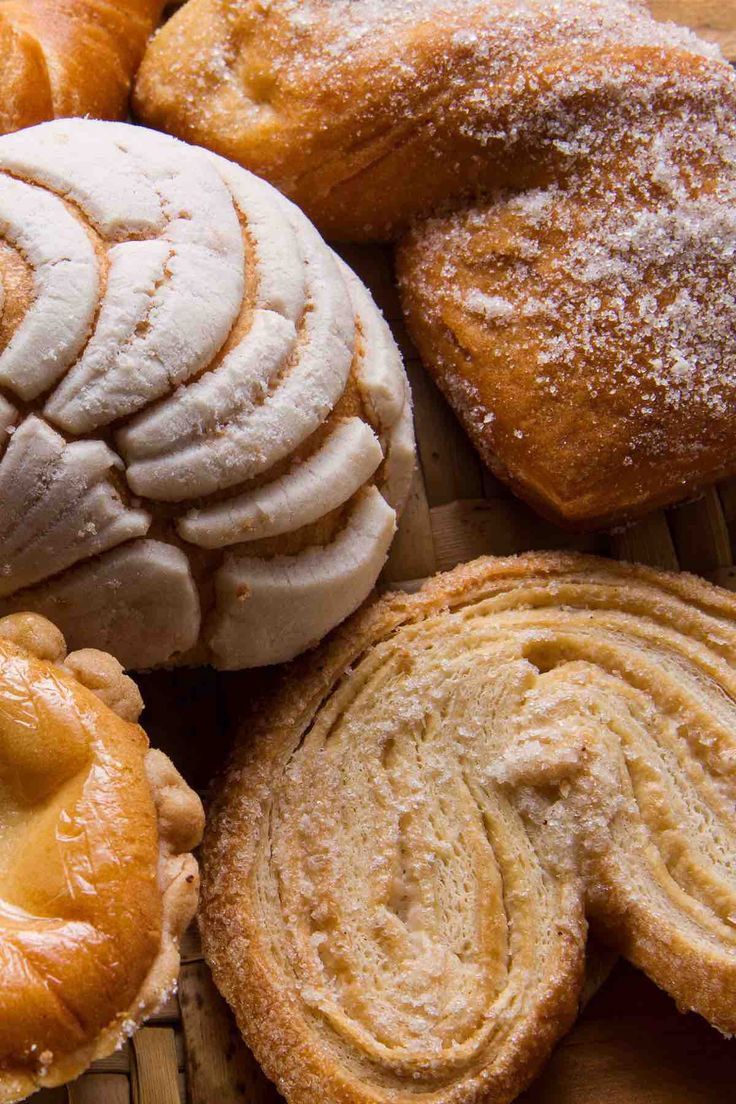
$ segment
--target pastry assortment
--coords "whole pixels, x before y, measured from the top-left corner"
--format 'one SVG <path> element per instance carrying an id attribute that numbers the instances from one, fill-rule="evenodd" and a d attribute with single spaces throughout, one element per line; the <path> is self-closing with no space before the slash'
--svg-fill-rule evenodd
<path id="1" fill-rule="evenodd" d="M 143 705 L 137 689 L 112 657 L 88 648 L 68 655 L 63 636 L 51 623 L 32 613 L 0 618 L 0 1065 L 0 1101 L 17 1101 L 42 1086 L 54 1086 L 76 1076 L 94 1060 L 111 1054 L 174 990 L 179 967 L 179 939 L 192 918 L 197 902 L 198 867 L 190 852 L 200 841 L 203 817 L 201 804 L 163 753 L 149 749 L 144 731 L 135 723 Z"/>
<path id="2" fill-rule="evenodd" d="M 415 460 L 411 397 L 399 349 L 370 292 L 322 238 L 393 243 L 404 314 L 420 354 L 490 469 L 553 521 L 585 528 L 616 524 L 691 495 L 734 470 L 736 394 L 736 76 L 716 49 L 679 27 L 655 22 L 636 0 L 192 0 L 0 0 L 0 864 L 0 1103 L 67 1081 L 122 1044 L 176 989 L 180 939 L 197 906 L 202 803 L 137 724 L 143 701 L 124 669 L 209 665 L 228 671 L 293 661 L 248 708 L 228 768 L 215 785 L 205 844 L 200 924 L 206 957 L 248 1043 L 289 1104 L 506 1104 L 527 1088 L 585 999 L 587 936 L 631 960 L 678 1003 L 736 1035 L 736 597 L 699 579 L 569 553 L 477 560 L 427 582 L 418 592 L 371 599 L 410 490 Z"/>
<path id="3" fill-rule="evenodd" d="M 392 336 L 363 285 L 325 245 L 302 214 L 268 185 L 237 167 L 150 130 L 108 122 L 62 119 L 0 138 L 0 271 L 5 292 L 0 378 L 0 494 L 6 519 L 0 550 L 0 611 L 37 610 L 56 622 L 74 647 L 88 644 L 112 652 L 128 668 L 206 661 L 225 669 L 285 661 L 315 642 L 365 600 L 383 566 L 414 468 L 411 409 L 403 366 Z"/>
<path id="4" fill-rule="evenodd" d="M 208 959 L 252 1050 L 290 1104 L 395 1102 L 421 1098 L 442 1104 L 511 1101 L 529 1082 L 578 1011 L 587 925 L 673 995 L 680 1008 L 696 1010 L 729 1036 L 736 1031 L 736 879 L 733 862 L 736 837 L 736 597 L 696 579 L 582 556 L 553 553 L 476 561 L 432 580 L 416 596 L 392 595 L 356 615 L 322 649 L 305 657 L 248 725 L 212 810 L 205 841 L 201 923 Z"/>
<path id="5" fill-rule="evenodd" d="M 735 470 L 732 407 L 736 397 L 734 244 L 736 240 L 736 75 L 717 50 L 683 29 L 655 22 L 637 2 L 598 0 L 550 5 L 543 0 L 364 0 L 191 1 L 155 36 L 136 84 L 135 105 L 145 121 L 225 154 L 275 183 L 300 204 L 327 236 L 355 240 L 399 239 L 398 266 L 407 322 L 423 359 L 493 472 L 552 520 L 580 527 L 618 523 L 686 497 Z"/>

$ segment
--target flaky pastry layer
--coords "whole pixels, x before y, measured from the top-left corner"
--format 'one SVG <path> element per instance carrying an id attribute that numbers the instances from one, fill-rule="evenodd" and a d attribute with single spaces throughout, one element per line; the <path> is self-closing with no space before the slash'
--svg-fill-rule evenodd
<path id="1" fill-rule="evenodd" d="M 245 723 L 240 744 L 219 790 L 206 838 L 201 921 L 207 958 L 255 1056 L 291 1104 L 430 1101 L 441 1104 L 509 1101 L 524 1089 L 575 1015 L 580 994 L 587 928 L 628 957 L 686 1008 L 696 1010 L 727 1034 L 736 1031 L 736 874 L 733 857 L 736 840 L 736 597 L 695 578 L 575 555 L 531 554 L 510 559 L 483 559 L 437 577 L 414 596 L 392 595 L 358 614 L 323 647 L 287 673 L 278 692 Z"/>

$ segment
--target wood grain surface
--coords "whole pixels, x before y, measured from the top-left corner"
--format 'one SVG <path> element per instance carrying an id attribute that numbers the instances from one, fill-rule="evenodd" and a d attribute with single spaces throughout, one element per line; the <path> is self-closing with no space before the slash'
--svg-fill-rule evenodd
<path id="1" fill-rule="evenodd" d="M 401 324 L 388 249 L 353 248 L 342 251 L 374 291 L 402 347 L 413 387 L 420 463 L 405 513 L 381 585 L 404 585 L 483 553 L 505 554 L 536 548 L 575 548 L 696 573 L 736 590 L 736 479 L 713 489 L 696 502 L 651 516 L 624 532 L 574 536 L 542 521 L 484 469 L 452 414 L 421 367 Z M 736 1045 L 722 1038 L 697 1016 L 680 1014 L 669 998 L 627 964 L 621 962 L 583 1012 L 573 1031 L 561 1042 L 541 1078 L 521 1100 L 526 1104 L 729 1104 L 736 1099 Z M 36 1094 L 34 1104 L 276 1104 L 281 1100 L 245 1047 L 203 961 L 196 932 L 191 931 L 184 947 L 179 993 L 132 1042 L 67 1088 Z M 222 762 L 243 704 L 272 677 L 269 672 L 223 674 L 202 670 L 153 673 L 139 679 L 146 703 L 145 723 L 153 743 L 166 749 L 194 787 L 204 792 Z M 719 42 L 729 57 L 736 58 L 736 0 L 651 0 L 656 17 L 676 20 Z"/>
<path id="2" fill-rule="evenodd" d="M 691 28 L 702 37 L 719 44 L 725 55 L 731 60 L 736 60 L 736 0 L 649 0 L 649 7 L 656 18 L 673 21 Z"/>

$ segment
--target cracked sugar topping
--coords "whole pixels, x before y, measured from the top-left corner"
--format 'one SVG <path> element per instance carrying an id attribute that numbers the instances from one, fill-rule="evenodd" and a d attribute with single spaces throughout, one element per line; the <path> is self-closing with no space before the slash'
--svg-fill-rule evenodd
<path id="1" fill-rule="evenodd" d="M 87 120 L 61 120 L 0 138 L 0 499 L 4 508 L 0 547 L 0 610 L 41 609 L 58 621 L 69 639 L 103 647 L 131 668 L 199 658 L 233 666 L 274 662 L 307 646 L 342 619 L 335 596 L 342 595 L 345 615 L 367 594 L 381 570 L 411 478 L 413 454 L 410 402 L 400 354 L 368 291 L 325 244 L 301 213 L 272 188 L 236 166 L 148 129 Z"/>

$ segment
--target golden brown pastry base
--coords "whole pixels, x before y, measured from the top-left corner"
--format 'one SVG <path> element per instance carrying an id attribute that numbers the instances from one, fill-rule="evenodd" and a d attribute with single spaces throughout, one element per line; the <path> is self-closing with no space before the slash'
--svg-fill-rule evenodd
<path id="1" fill-rule="evenodd" d="M 31 613 L 0 618 L 0 912 L 0 957 L 3 979 L 0 995 L 0 1102 L 18 1101 L 41 1087 L 55 1086 L 78 1076 L 93 1060 L 109 1055 L 166 999 L 175 986 L 179 967 L 179 940 L 195 911 L 198 893 L 198 868 L 190 850 L 200 839 L 203 824 L 202 805 L 163 753 L 149 749 L 144 732 L 133 723 L 143 706 L 138 691 L 113 658 L 90 649 L 67 655 L 63 637 L 48 621 Z"/>
<path id="2" fill-rule="evenodd" d="M 597 934 L 636 963 L 685 1008 L 695 1009 L 728 1034 L 736 1030 L 736 961 L 733 800 L 736 795 L 736 597 L 696 579 L 574 555 L 532 554 L 506 560 L 483 559 L 436 578 L 414 596 L 395 595 L 366 608 L 316 652 L 290 669 L 274 698 L 244 726 L 244 737 L 218 794 L 206 842 L 202 919 L 205 953 L 251 1049 L 291 1104 L 427 1100 L 457 1103 L 510 1101 L 526 1086 L 574 1016 L 580 992 L 587 915 Z"/>

